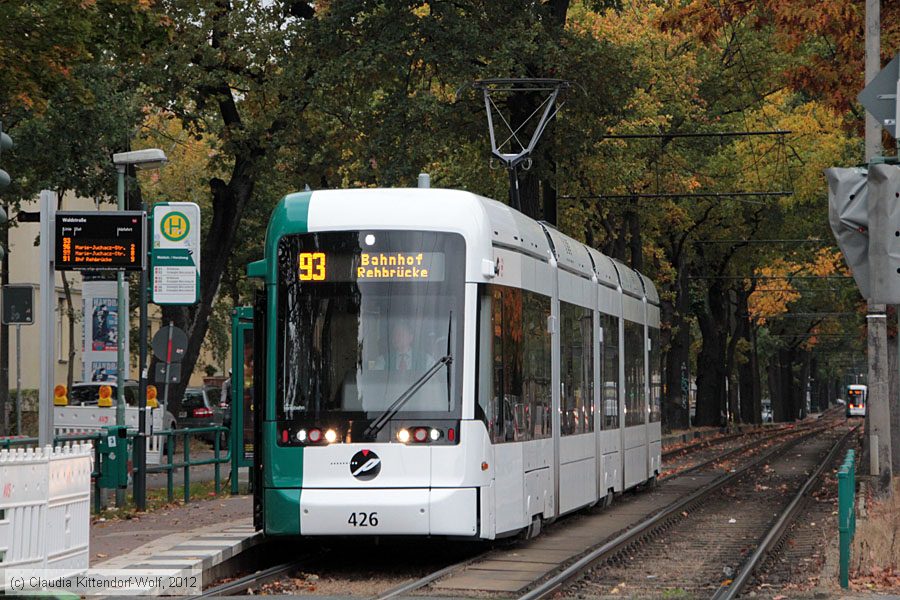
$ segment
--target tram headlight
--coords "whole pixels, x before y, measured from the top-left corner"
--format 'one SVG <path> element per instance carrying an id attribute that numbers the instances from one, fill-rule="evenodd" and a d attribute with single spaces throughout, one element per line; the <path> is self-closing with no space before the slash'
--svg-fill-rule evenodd
<path id="1" fill-rule="evenodd" d="M 328 429 L 325 434 L 325 438 L 326 442 L 330 443 L 334 443 L 337 437 L 336 431 L 332 429 Z"/>
<path id="2" fill-rule="evenodd" d="M 307 433 L 305 429 L 302 429 L 297 432 L 296 436 L 297 440 L 301 442 L 305 442 L 307 438 Z"/>
<path id="3" fill-rule="evenodd" d="M 441 436 L 441 431 L 437 429 L 431 429 L 430 433 L 430 437 L 432 441 L 437 441 Z"/>
<path id="4" fill-rule="evenodd" d="M 400 429 L 397 434 L 397 439 L 402 443 L 408 443 L 410 439 L 410 432 L 406 429 Z"/>

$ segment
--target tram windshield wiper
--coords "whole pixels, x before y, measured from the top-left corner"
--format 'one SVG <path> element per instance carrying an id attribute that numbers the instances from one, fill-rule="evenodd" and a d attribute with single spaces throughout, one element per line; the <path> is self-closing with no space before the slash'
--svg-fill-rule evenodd
<path id="1" fill-rule="evenodd" d="M 383 428 L 400 410 L 419 389 L 440 370 L 442 366 L 448 366 L 452 363 L 453 357 L 449 353 L 439 359 L 421 376 L 414 382 L 374 421 L 370 425 L 364 432 L 364 437 L 373 441 L 377 435 Z"/>

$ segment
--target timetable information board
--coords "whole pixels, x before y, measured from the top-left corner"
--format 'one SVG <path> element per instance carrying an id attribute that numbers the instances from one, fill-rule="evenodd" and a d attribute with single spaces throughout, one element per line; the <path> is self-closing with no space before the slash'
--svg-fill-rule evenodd
<path id="1" fill-rule="evenodd" d="M 140 271 L 145 267 L 146 218 L 144 213 L 139 211 L 78 211 L 61 211 L 56 213 L 55 230 L 55 271 L 110 270 Z"/>

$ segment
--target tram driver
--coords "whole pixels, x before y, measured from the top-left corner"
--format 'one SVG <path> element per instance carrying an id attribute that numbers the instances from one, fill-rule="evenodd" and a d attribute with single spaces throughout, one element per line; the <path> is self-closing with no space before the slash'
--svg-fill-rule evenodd
<path id="1" fill-rule="evenodd" d="M 380 371 L 393 371 L 410 375 L 423 373 L 436 361 L 430 354 L 420 349 L 415 342 L 415 338 L 411 326 L 404 321 L 397 321 L 391 326 L 388 352 L 379 356 L 372 369 Z"/>

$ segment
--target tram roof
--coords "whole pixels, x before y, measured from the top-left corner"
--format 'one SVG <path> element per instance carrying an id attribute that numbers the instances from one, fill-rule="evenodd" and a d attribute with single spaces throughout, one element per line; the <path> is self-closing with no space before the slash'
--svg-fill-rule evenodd
<path id="1" fill-rule="evenodd" d="M 644 298 L 644 288 L 639 273 L 619 261 L 611 258 L 611 260 L 615 266 L 618 273 L 620 282 L 623 292 L 637 298 Z"/>
<path id="2" fill-rule="evenodd" d="M 654 284 L 650 278 L 640 272 L 636 272 L 642 280 L 645 294 L 648 302 L 654 305 L 659 305 L 660 301 L 658 293 Z"/>
<path id="3" fill-rule="evenodd" d="M 558 265 L 562 268 L 588 278 L 593 277 L 593 269 L 590 256 L 585 246 L 581 243 L 568 236 L 563 234 L 549 224 L 541 223 L 544 229 L 551 240 Z"/>
<path id="4" fill-rule="evenodd" d="M 502 203 L 486 198 L 480 197 L 489 220 L 494 245 L 510 248 L 536 257 L 547 262 L 552 255 L 550 244 L 540 224 L 530 218 Z"/>
<path id="5" fill-rule="evenodd" d="M 611 258 L 594 249 L 585 246 L 593 262 L 593 267 L 599 282 L 607 287 L 616 288 L 620 285 L 619 277 Z"/>

